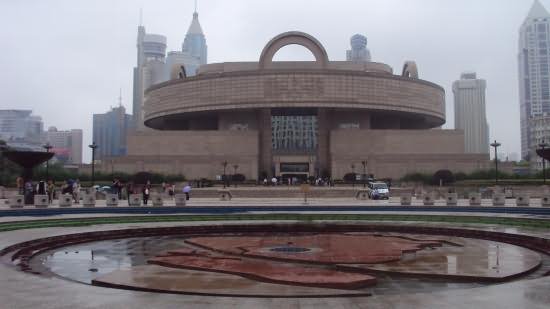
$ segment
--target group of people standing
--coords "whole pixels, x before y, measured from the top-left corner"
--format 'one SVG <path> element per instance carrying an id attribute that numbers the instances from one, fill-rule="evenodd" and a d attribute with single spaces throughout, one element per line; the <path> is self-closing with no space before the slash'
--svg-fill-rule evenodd
<path id="1" fill-rule="evenodd" d="M 131 194 L 137 194 L 141 193 L 144 206 L 147 205 L 151 195 L 152 187 L 151 183 L 149 180 L 143 185 L 138 185 L 131 182 L 124 184 L 118 179 L 114 179 L 110 189 L 113 194 L 118 194 L 119 199 L 126 198 L 129 200 Z M 168 194 L 172 199 L 176 192 L 176 188 L 175 184 L 172 184 L 163 182 L 161 185 L 161 189 L 163 194 Z M 182 192 L 186 195 L 186 199 L 189 200 L 191 188 L 187 183 L 183 188 Z"/>
<path id="2" fill-rule="evenodd" d="M 47 195 L 49 204 L 52 204 L 54 199 L 58 198 L 57 193 L 55 181 L 51 179 L 47 180 L 47 182 L 43 180 L 39 181 L 35 186 L 31 180 L 24 181 L 23 177 L 17 177 L 16 182 L 19 194 L 24 196 L 25 203 L 29 204 L 33 204 L 34 195 Z M 67 194 L 71 195 L 74 200 L 74 202 L 78 204 L 80 199 L 80 192 L 82 188 L 79 180 L 68 179 L 61 188 L 61 194 Z"/>

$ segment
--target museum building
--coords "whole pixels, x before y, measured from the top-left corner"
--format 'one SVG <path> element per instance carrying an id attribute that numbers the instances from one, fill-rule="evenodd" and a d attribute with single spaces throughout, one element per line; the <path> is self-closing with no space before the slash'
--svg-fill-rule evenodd
<path id="1" fill-rule="evenodd" d="M 129 135 L 127 142 L 128 156 L 104 160 L 101 165 L 104 171 L 117 170 L 131 173 L 143 171 L 185 175 L 189 179 L 206 178 L 213 179 L 222 174 L 227 161 L 225 174 L 242 173 L 249 179 L 273 175 L 284 177 L 330 176 L 334 179 L 341 179 L 347 173 L 368 173 L 380 178 L 398 178 L 408 173 L 419 172 L 431 173 L 441 169 L 465 172 L 486 168 L 490 162 L 488 154 L 465 154 L 464 131 L 440 129 L 445 122 L 445 90 L 439 85 L 420 79 L 415 62 L 407 61 L 399 75 L 394 74 L 392 68 L 386 64 L 373 62 L 329 61 L 326 51 L 319 41 L 306 33 L 292 31 L 280 34 L 269 41 L 262 51 L 258 62 L 235 62 L 200 65 L 196 76 L 187 77 L 184 69 L 172 68 L 171 80 L 150 87 L 145 92 L 144 125 L 151 129 Z M 274 54 L 283 47 L 292 44 L 300 45 L 311 51 L 316 61 L 273 61 Z"/>

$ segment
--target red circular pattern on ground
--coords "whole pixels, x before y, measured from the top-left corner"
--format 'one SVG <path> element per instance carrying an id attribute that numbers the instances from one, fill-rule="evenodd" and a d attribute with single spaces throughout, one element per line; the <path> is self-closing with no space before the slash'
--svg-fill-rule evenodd
<path id="1" fill-rule="evenodd" d="M 212 251 L 185 249 L 170 251 L 149 260 L 147 263 L 170 267 L 235 274 L 260 281 L 277 283 L 346 289 L 358 288 L 375 284 L 376 278 L 368 275 L 355 272 L 334 270 L 312 265 L 306 265 L 302 263 L 333 265 L 337 264 L 356 263 L 366 264 L 381 263 L 399 260 L 404 252 L 414 252 L 428 246 L 440 246 L 441 242 L 433 241 L 419 241 L 390 236 L 323 234 L 315 235 L 293 235 L 256 237 L 242 236 L 234 236 L 198 237 L 187 239 L 187 243 Z M 275 251 L 271 249 L 280 247 L 301 249 L 306 248 L 311 250 L 299 252 L 291 251 L 287 252 Z"/>

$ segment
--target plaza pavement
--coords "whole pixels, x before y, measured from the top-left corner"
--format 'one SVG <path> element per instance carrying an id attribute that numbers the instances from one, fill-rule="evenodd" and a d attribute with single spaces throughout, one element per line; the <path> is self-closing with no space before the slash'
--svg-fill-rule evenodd
<path id="1" fill-rule="evenodd" d="M 162 294 L 105 288 L 73 282 L 56 277 L 47 277 L 20 272 L 8 265 L 0 264 L 0 290 L 1 308 L 133 308 L 237 308 L 242 309 L 255 308 L 412 308 L 547 308 L 550 303 L 550 276 L 529 280 L 522 280 L 472 289 L 452 289 L 435 292 L 427 291 L 420 293 L 376 295 L 368 297 L 302 298 L 262 298 L 226 297 Z M 222 224 L 218 222 L 188 222 L 174 223 L 159 223 L 119 224 L 78 227 L 35 229 L 5 232 L 1 233 L 0 248 L 16 243 L 37 238 L 81 232 L 144 227 Z M 447 223 L 448 226 L 484 229 L 495 231 L 514 232 L 550 237 L 548 231 L 535 231 L 531 229 L 477 225 L 477 226 Z M 408 224 L 433 226 L 438 224 L 428 223 L 397 222 L 394 224 Z M 255 223 L 256 222 L 237 222 L 224 222 L 224 224 L 238 224 Z"/>

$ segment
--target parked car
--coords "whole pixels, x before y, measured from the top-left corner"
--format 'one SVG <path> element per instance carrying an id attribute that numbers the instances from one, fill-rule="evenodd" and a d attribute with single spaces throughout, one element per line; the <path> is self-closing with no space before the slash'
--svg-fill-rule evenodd
<path id="1" fill-rule="evenodd" d="M 379 199 L 389 199 L 390 196 L 389 189 L 386 183 L 382 182 L 369 182 L 368 185 L 368 194 L 370 199 L 378 200 Z"/>
<path id="2" fill-rule="evenodd" d="M 112 188 L 110 186 L 106 186 L 94 185 L 94 188 L 96 192 L 105 193 L 103 194 L 108 194 L 112 193 Z"/>

